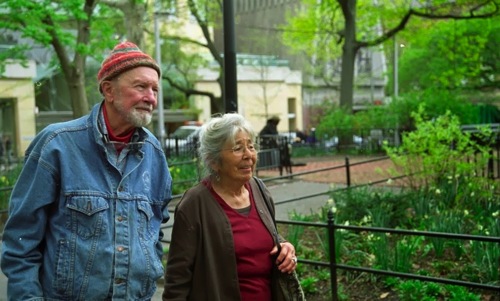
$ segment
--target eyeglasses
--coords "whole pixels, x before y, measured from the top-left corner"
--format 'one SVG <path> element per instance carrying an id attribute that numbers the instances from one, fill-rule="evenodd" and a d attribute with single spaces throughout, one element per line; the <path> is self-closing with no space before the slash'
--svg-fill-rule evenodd
<path id="1" fill-rule="evenodd" d="M 241 144 L 238 144 L 231 148 L 224 150 L 229 150 L 233 152 L 234 155 L 239 156 L 243 156 L 243 153 L 244 155 L 246 148 L 251 154 L 255 154 L 257 151 L 257 146 L 254 144 L 245 145 Z"/>

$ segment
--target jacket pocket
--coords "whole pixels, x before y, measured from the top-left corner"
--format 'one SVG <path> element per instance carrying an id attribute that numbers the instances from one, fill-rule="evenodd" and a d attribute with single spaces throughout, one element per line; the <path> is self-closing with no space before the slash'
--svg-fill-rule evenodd
<path id="1" fill-rule="evenodd" d="M 70 280 L 71 276 L 71 262 L 70 257 L 69 242 L 64 239 L 58 242 L 56 257 L 56 266 L 54 278 L 54 286 L 55 290 L 59 293 L 64 294 L 69 291 L 69 288 L 72 282 Z"/>
<path id="2" fill-rule="evenodd" d="M 88 239 L 95 236 L 100 236 L 103 230 L 106 228 L 104 223 L 106 223 L 105 214 L 109 208 L 109 204 L 104 198 L 88 196 L 73 196 L 68 200 L 67 207 L 71 216 L 70 219 L 70 227 L 72 232 L 74 231 L 81 239 Z"/>
<path id="3" fill-rule="evenodd" d="M 137 203 L 139 214 L 139 225 L 138 232 L 139 236 L 145 240 L 156 240 L 159 238 L 159 234 L 161 223 L 159 216 L 155 216 L 152 205 L 146 201 L 140 201 Z"/>

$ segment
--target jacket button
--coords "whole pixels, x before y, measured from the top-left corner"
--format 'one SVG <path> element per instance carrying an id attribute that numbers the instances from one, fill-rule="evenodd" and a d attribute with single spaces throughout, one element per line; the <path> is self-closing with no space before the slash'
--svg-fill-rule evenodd
<path id="1" fill-rule="evenodd" d="M 123 186 L 119 186 L 118 189 L 119 192 L 122 192 L 123 190 Z"/>
<path id="2" fill-rule="evenodd" d="M 116 219 L 120 222 L 123 221 L 123 217 L 121 216 L 120 216 Z"/>
<path id="3" fill-rule="evenodd" d="M 121 284 L 125 282 L 125 280 L 121 278 L 116 278 L 114 282 L 116 283 L 114 284 Z"/>
<path id="4" fill-rule="evenodd" d="M 124 248 L 123 246 L 119 246 L 118 248 L 117 246 L 117 251 L 121 252 L 125 249 Z"/>

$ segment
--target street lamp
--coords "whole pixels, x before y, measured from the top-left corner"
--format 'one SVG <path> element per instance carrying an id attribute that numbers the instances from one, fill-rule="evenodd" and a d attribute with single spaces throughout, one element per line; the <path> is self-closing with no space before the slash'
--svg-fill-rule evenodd
<path id="1" fill-rule="evenodd" d="M 402 48 L 406 46 L 403 44 L 399 44 L 398 45 L 397 40 L 395 35 L 393 39 L 394 53 L 394 98 L 400 97 L 399 96 L 399 83 L 398 85 L 399 80 L 398 69 L 399 69 L 398 65 L 399 53 L 399 48 Z"/>
<path id="2" fill-rule="evenodd" d="M 158 114 L 158 136 L 163 149 L 165 145 L 165 134 L 164 115 L 163 92 L 162 77 L 160 77 L 159 85 L 158 90 L 158 104 L 157 108 Z M 159 27 L 158 20 L 161 13 L 156 11 L 154 14 L 154 23 L 155 45 L 155 51 L 157 64 L 160 66 L 160 70 L 162 69 L 161 60 L 161 45 L 159 33 Z"/>
<path id="3" fill-rule="evenodd" d="M 406 46 L 403 44 L 399 44 L 398 46 L 397 40 L 395 35 L 393 38 L 394 54 L 393 63 L 394 67 L 393 74 L 394 72 L 394 77 L 393 81 L 394 81 L 393 101 L 397 101 L 397 99 L 399 96 L 399 77 L 398 70 L 399 48 Z M 399 146 L 401 142 L 400 140 L 399 127 L 399 120 L 397 120 L 394 139 L 395 146 Z"/>
<path id="4" fill-rule="evenodd" d="M 236 59 L 235 40 L 234 17 L 234 13 L 233 0 L 223 0 L 223 20 L 224 42 L 224 82 L 225 98 L 224 100 L 225 112 L 238 112 L 237 87 L 237 74 Z"/>

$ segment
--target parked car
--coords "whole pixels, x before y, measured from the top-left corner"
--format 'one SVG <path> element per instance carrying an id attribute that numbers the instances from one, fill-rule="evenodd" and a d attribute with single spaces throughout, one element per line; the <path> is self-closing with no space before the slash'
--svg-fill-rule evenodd
<path id="1" fill-rule="evenodd" d="M 279 135 L 279 137 L 284 138 L 286 138 L 289 143 L 294 143 L 298 141 L 298 140 L 300 141 L 297 136 L 295 132 L 280 132 Z"/>
<path id="2" fill-rule="evenodd" d="M 188 154 L 193 152 L 196 150 L 201 126 L 195 125 L 183 125 L 178 128 L 167 138 L 165 143 L 165 147 L 168 153 L 183 154 Z"/>
<path id="3" fill-rule="evenodd" d="M 330 148 L 337 147 L 338 143 L 338 137 L 334 136 L 324 141 L 324 145 L 326 148 Z M 363 143 L 363 138 L 359 136 L 354 135 L 353 138 L 353 144 L 357 146 L 361 146 Z"/>

